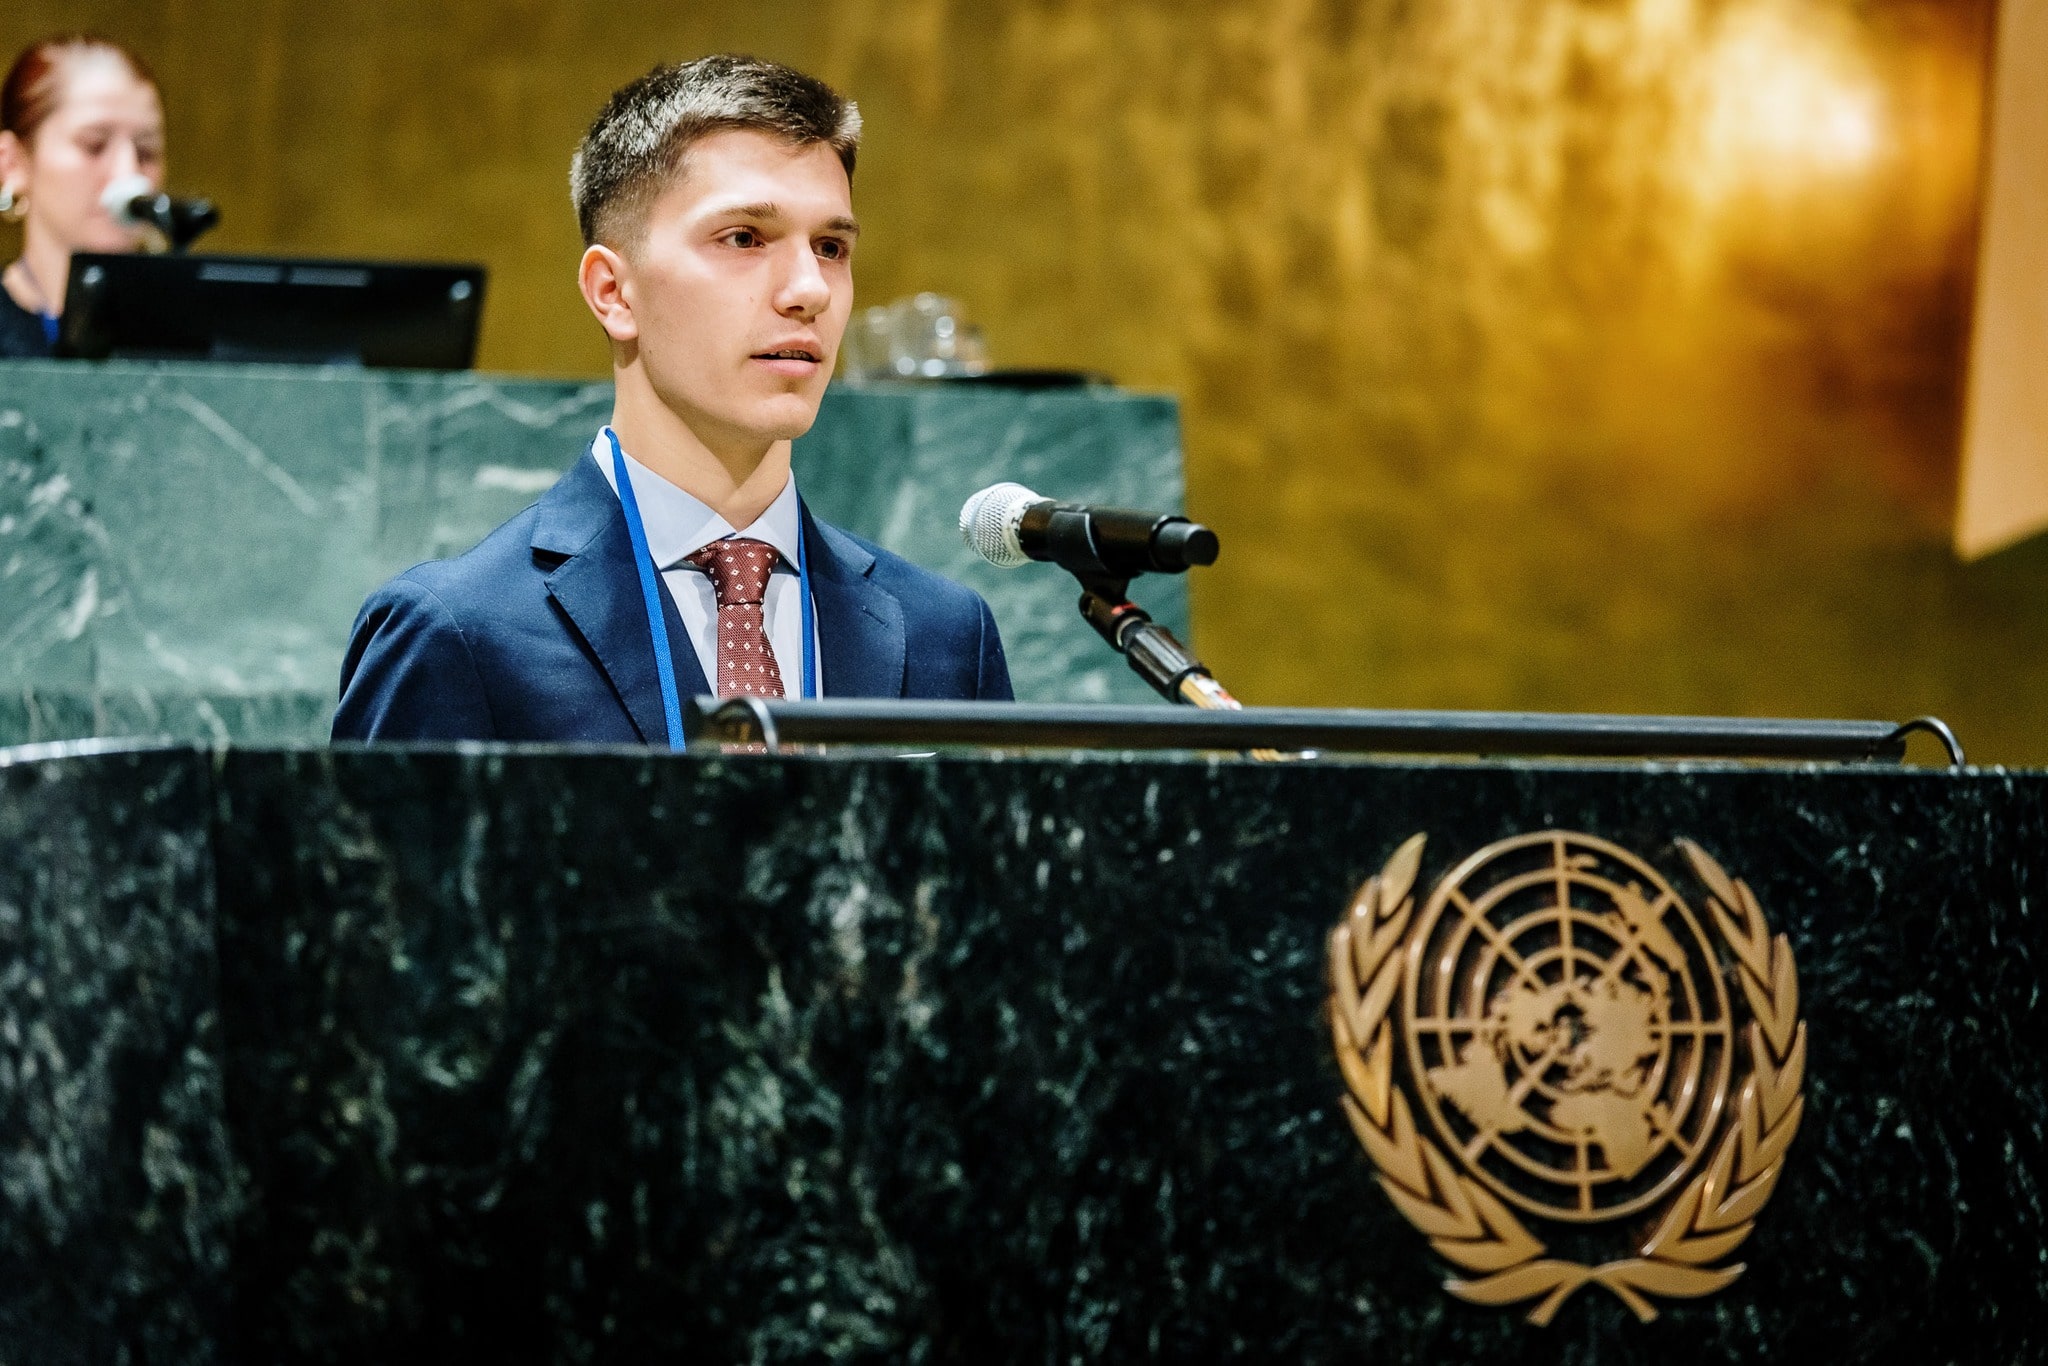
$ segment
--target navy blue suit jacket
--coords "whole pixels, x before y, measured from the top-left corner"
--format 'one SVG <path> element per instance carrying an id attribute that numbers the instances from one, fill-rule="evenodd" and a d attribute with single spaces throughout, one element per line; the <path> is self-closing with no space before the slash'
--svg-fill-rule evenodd
<path id="1" fill-rule="evenodd" d="M 375 591 L 357 618 L 343 666 L 333 737 L 338 740 L 477 739 L 665 744 L 666 732 L 650 630 L 621 504 L 587 452 L 541 499 L 460 557 L 419 565 Z M 803 525 L 817 619 L 822 680 L 828 696 L 1009 700 L 1012 691 L 993 615 L 978 594 L 805 514 Z M 679 691 L 683 698 L 712 693 L 665 584 L 661 597 Z"/>

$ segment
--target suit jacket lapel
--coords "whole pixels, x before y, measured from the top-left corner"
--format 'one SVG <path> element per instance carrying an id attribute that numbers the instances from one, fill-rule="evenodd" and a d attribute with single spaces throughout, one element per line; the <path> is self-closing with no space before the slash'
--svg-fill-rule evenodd
<path id="1" fill-rule="evenodd" d="M 906 647 L 902 608 L 896 597 L 870 580 L 875 558 L 849 536 L 816 520 L 804 509 L 803 524 L 818 620 L 823 681 L 827 697 L 902 697 L 904 688 Z M 795 679 L 785 681 L 789 694 L 796 695 Z"/>
<path id="2" fill-rule="evenodd" d="M 630 540 L 619 500 L 586 451 L 566 475 L 542 497 L 531 546 L 537 553 L 568 557 L 545 578 L 546 586 L 597 659 L 643 742 L 666 743 L 667 735 L 653 646 Z M 683 699 L 712 692 L 665 585 L 657 578 L 679 693 Z"/>

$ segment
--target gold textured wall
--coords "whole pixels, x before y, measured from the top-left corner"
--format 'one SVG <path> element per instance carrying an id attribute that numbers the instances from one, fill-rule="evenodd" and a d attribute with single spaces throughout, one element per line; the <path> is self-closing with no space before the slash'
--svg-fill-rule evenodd
<path id="1" fill-rule="evenodd" d="M 856 277 L 869 303 L 930 287 L 965 298 L 1005 364 L 1087 366 L 1184 399 L 1191 509 L 1223 532 L 1226 557 L 1196 584 L 1197 642 L 1225 681 L 1253 702 L 1882 716 L 1944 713 L 1983 760 L 2048 763 L 2048 544 L 2038 541 L 1964 568 L 1948 552 L 1977 219 L 1979 125 L 1993 14 L 1989 0 L 1324 0 L 1122 4 L 844 0 L 724 6 L 17 0 L 0 17 L 0 43 L 81 21 L 127 36 L 160 66 L 171 110 L 173 181 L 223 203 L 216 248 L 481 258 L 494 272 L 481 362 L 498 370 L 591 374 L 604 357 L 570 284 L 577 244 L 563 189 L 568 150 L 607 90 L 658 59 L 736 48 L 797 63 L 851 90 L 869 117 L 856 199 L 867 227 Z"/>

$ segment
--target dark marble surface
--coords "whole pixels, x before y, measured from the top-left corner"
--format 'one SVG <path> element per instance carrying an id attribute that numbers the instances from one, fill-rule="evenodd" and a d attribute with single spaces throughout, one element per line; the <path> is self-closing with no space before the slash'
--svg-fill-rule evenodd
<path id="1" fill-rule="evenodd" d="M 1362 763 L 1273 766 L 1196 759 L 799 757 L 335 750 L 112 756 L 0 769 L 7 832 L 72 832 L 9 860 L 9 963 L 33 957 L 68 1030 L 128 1030 L 138 1080 L 110 1121 L 53 1098 L 27 1136 L 15 1094 L 29 1046 L 5 1036 L 4 1151 L 99 1133 L 96 1184 L 70 1198 L 81 1243 L 52 1260 L 29 1184 L 0 1182 L 0 1323 L 28 1360 L 107 1359 L 73 1345 L 163 1335 L 150 1360 L 722 1360 L 2034 1361 L 2048 1359 L 2048 1230 L 2039 1187 L 2048 1110 L 2037 923 L 2048 885 L 2048 775 L 1716 767 Z M 1643 1326 L 1601 1290 L 1575 1296 L 1548 1330 L 1443 1295 L 1445 1267 L 1389 1205 L 1342 1117 L 1324 1015 L 1323 937 L 1353 890 L 1411 832 L 1430 832 L 1424 880 L 1491 839 L 1552 826 L 1603 835 L 1673 868 L 1672 838 L 1690 835 L 1750 883 L 1798 953 L 1812 1050 L 1806 1122 L 1732 1289 Z M 182 1157 L 183 1185 L 148 1181 L 151 1123 L 232 1166 Z M 171 1186 L 194 1192 L 178 1217 L 146 1214 Z M 193 1102 L 153 1121 L 178 1070 Z M 35 1014 L 10 984 L 6 1021 Z M 210 857 L 191 832 L 210 813 Z"/>
<path id="2" fill-rule="evenodd" d="M 610 413 L 611 385 L 482 375 L 177 363 L 0 362 L 0 745 L 96 735 L 165 735 L 202 742 L 279 743 L 326 739 L 347 634 L 365 595 L 419 561 L 458 554 L 537 498 L 589 442 Z M 831 388 L 814 429 L 793 453 L 800 485 L 819 514 L 985 593 L 1005 634 L 1018 696 L 1043 701 L 1154 700 L 1152 694 L 1077 617 L 1073 580 L 1046 565 L 1002 572 L 975 560 L 957 535 L 957 512 L 968 493 L 1005 477 L 1063 497 L 1177 510 L 1183 500 L 1178 418 L 1173 400 L 1106 389 L 1036 392 L 925 383 Z M 1186 583 L 1171 577 L 1143 586 L 1140 600 L 1185 637 Z"/>
<path id="3" fill-rule="evenodd" d="M 204 1362 L 221 1359 L 238 1188 L 224 1119 L 206 763 L 189 751 L 46 758 L 0 750 L 0 1065 L 0 1360 L 11 1362 Z"/>

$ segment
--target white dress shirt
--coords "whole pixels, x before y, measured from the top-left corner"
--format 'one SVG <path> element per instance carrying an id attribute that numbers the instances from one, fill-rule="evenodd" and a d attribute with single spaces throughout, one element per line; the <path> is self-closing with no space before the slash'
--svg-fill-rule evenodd
<path id="1" fill-rule="evenodd" d="M 793 475 L 763 514 L 745 529 L 736 529 L 705 504 L 624 453 L 626 464 L 652 559 L 659 568 L 707 680 L 716 688 L 717 610 L 715 590 L 708 574 L 685 558 L 713 541 L 739 536 L 773 545 L 782 558 L 770 578 L 763 602 L 766 633 L 788 698 L 802 697 L 802 588 L 798 573 L 801 511 Z M 589 451 L 616 495 L 617 489 L 608 427 L 594 439 Z M 823 666 L 814 645 L 815 680 L 819 697 L 824 694 Z"/>

